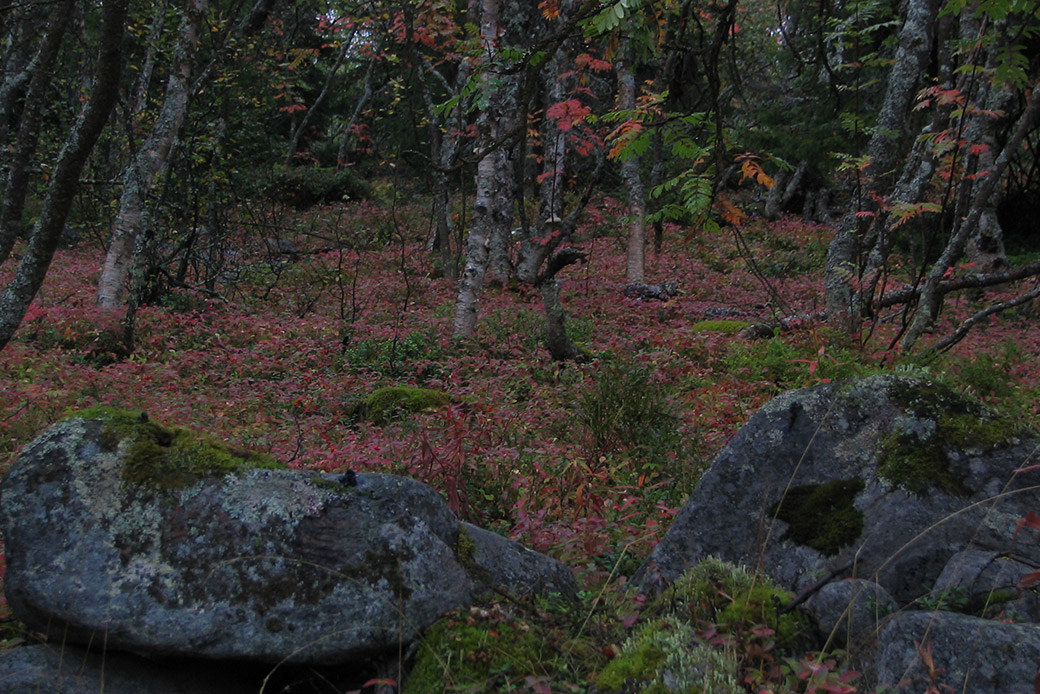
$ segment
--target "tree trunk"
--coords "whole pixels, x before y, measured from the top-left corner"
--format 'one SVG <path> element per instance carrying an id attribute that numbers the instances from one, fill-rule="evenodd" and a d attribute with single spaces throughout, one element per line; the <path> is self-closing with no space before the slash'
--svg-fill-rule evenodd
<path id="1" fill-rule="evenodd" d="M 41 126 L 44 121 L 42 113 L 50 98 L 50 86 L 54 72 L 53 67 L 64 37 L 74 0 L 63 0 L 53 8 L 47 23 L 46 35 L 40 50 L 31 67 L 32 74 L 20 117 L 18 131 L 10 159 L 7 163 L 7 178 L 0 216 L 0 265 L 6 261 L 16 240 L 22 234 L 22 216 L 29 183 L 28 167 L 35 152 Z"/>
<path id="2" fill-rule="evenodd" d="M 103 4 L 98 57 L 96 65 L 94 87 L 84 108 L 61 152 L 50 180 L 40 217 L 35 226 L 26 252 L 18 266 L 15 276 L 7 286 L 0 302 L 0 351 L 4 348 L 13 336 L 43 281 L 52 259 L 79 183 L 79 176 L 91 151 L 106 123 L 118 97 L 121 70 L 122 44 L 129 0 L 108 0 Z"/>
<path id="3" fill-rule="evenodd" d="M 567 333 L 565 320 L 566 315 L 561 303 L 559 293 L 559 284 L 557 280 L 551 278 L 542 282 L 539 289 L 542 297 L 546 320 L 546 333 L 547 345 L 551 358 L 555 361 L 573 361 L 585 358 L 580 349 L 572 342 Z"/>
<path id="4" fill-rule="evenodd" d="M 174 49 L 164 102 L 151 133 L 124 174 L 123 191 L 98 286 L 98 305 L 111 310 L 118 305 L 120 292 L 132 260 L 135 241 L 141 230 L 147 198 L 160 171 L 166 166 L 173 143 L 185 117 L 190 95 L 190 79 L 194 66 L 201 24 L 208 7 L 208 0 L 187 0 L 181 24 L 178 42 Z"/>
<path id="5" fill-rule="evenodd" d="M 494 159 L 497 149 L 485 152 L 478 163 L 475 184 L 474 213 L 466 243 L 466 263 L 460 278 L 452 336 L 456 339 L 470 338 L 475 332 L 480 294 L 483 284 L 489 256 L 488 250 L 491 231 L 493 227 L 496 164 Z M 487 95 L 488 103 L 478 116 L 478 126 L 479 146 L 483 149 L 489 147 L 495 141 L 497 112 L 495 108 L 496 94 L 501 88 L 495 86 L 487 66 L 494 63 L 498 54 L 499 14 L 499 0 L 481 0 L 481 13 L 480 30 L 485 55 L 481 84 L 481 91 Z"/>
<path id="6" fill-rule="evenodd" d="M 936 0 L 908 0 L 905 23 L 900 30 L 895 62 L 889 75 L 885 97 L 879 114 L 878 123 L 868 149 L 870 161 L 864 172 L 868 190 L 859 209 L 852 209 L 843 218 L 828 250 L 825 272 L 826 306 L 830 322 L 837 328 L 855 332 L 866 307 L 862 305 L 861 296 L 853 288 L 860 278 L 863 260 L 870 251 L 862 247 L 861 211 L 878 211 L 871 196 L 887 196 L 894 184 L 893 175 L 901 157 L 912 105 L 930 57 L 937 6 Z"/>
<path id="7" fill-rule="evenodd" d="M 629 156 L 621 163 L 621 175 L 627 193 L 630 219 L 626 255 L 626 280 L 628 284 L 642 283 L 644 279 L 645 265 L 645 237 L 646 195 L 641 173 L 641 158 L 637 156 Z M 618 105 L 621 110 L 633 111 L 636 106 L 636 84 L 632 61 L 632 50 L 628 48 L 626 57 L 615 62 L 618 81 Z"/>

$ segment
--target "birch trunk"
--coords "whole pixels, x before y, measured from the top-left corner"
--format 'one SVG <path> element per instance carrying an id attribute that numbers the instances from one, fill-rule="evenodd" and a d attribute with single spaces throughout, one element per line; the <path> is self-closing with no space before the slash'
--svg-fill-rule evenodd
<path id="1" fill-rule="evenodd" d="M 121 73 L 122 44 L 129 0 L 107 0 L 102 7 L 102 19 L 94 85 L 90 97 L 59 156 L 50 180 L 40 217 L 35 226 L 27 249 L 20 262 L 14 277 L 6 287 L 0 303 L 0 351 L 4 348 L 13 336 L 41 285 L 51 262 L 79 184 L 79 176 L 117 100 Z"/>
<path id="2" fill-rule="evenodd" d="M 194 66 L 201 24 L 208 7 L 208 0 L 188 0 L 180 26 L 178 42 L 174 48 L 164 102 L 151 133 L 124 174 L 123 191 L 98 286 L 98 305 L 107 309 L 118 307 L 120 291 L 126 279 L 132 259 L 135 241 L 142 228 L 147 198 L 160 171 L 165 168 L 174 141 L 186 114 L 190 93 L 190 78 Z"/>
<path id="3" fill-rule="evenodd" d="M 470 338 L 475 331 L 480 297 L 489 256 L 489 239 L 493 223 L 493 206 L 495 165 L 495 150 L 485 153 L 478 162 L 475 183 L 474 213 L 466 243 L 466 262 L 459 280 L 459 290 L 453 327 L 453 338 L 458 339 Z M 485 68 L 481 79 L 481 89 L 488 97 L 488 105 L 480 112 L 477 123 L 480 148 L 486 148 L 494 141 L 496 113 L 494 107 L 496 89 L 487 66 L 494 63 L 498 55 L 499 15 L 499 0 L 481 0 L 480 31 L 483 43 Z"/>

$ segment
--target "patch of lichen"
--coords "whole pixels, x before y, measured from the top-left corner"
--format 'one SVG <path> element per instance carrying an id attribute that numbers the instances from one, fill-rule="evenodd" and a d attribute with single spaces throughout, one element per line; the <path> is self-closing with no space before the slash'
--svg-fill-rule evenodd
<path id="1" fill-rule="evenodd" d="M 699 638 L 694 626 L 672 615 L 667 615 L 663 618 L 643 625 L 623 644 L 621 650 L 599 674 L 595 681 L 597 691 L 603 694 L 639 691 L 644 694 L 663 694 L 677 692 L 688 694 L 742 694 L 747 691 L 740 683 L 738 659 Z"/>
<path id="2" fill-rule="evenodd" d="M 975 449 L 985 451 L 1013 443 L 1016 438 L 1026 433 L 1026 428 L 1019 419 L 993 413 L 980 403 L 961 394 L 948 386 L 928 381 L 902 379 L 891 382 L 888 391 L 889 398 L 908 413 L 908 424 L 900 425 L 882 441 L 879 451 L 879 475 L 917 495 L 925 495 L 931 487 L 960 496 L 970 496 L 971 491 L 965 484 L 962 476 L 951 470 L 950 452 Z"/>
<path id="3" fill-rule="evenodd" d="M 541 675 L 554 658 L 549 642 L 527 622 L 510 617 L 498 609 L 472 608 L 468 611 L 444 616 L 425 632 L 420 643 L 414 666 L 405 682 L 402 694 L 426 694 L 450 691 L 518 691 L 528 677 Z"/>
<path id="4" fill-rule="evenodd" d="M 715 320 L 705 320 L 697 322 L 690 327 L 693 332 L 711 332 L 727 334 L 735 334 L 752 324 L 744 321 L 721 319 Z"/>
<path id="5" fill-rule="evenodd" d="M 741 661 L 758 647 L 771 649 L 773 640 L 779 654 L 790 653 L 802 643 L 810 632 L 807 620 L 797 611 L 781 614 L 781 606 L 791 600 L 790 594 L 775 588 L 764 576 L 714 558 L 708 558 L 689 570 L 643 610 L 640 624 L 624 642 L 619 652 L 595 678 L 595 691 L 614 694 L 633 692 L 660 694 L 677 691 L 686 694 L 739 694 L 748 690 L 741 683 L 744 667 L 755 667 L 754 663 Z M 746 644 L 747 653 L 736 653 L 718 642 Z M 710 626 L 718 639 L 714 641 L 705 640 L 702 632 Z"/>
<path id="6" fill-rule="evenodd" d="M 864 489 L 864 482 L 858 478 L 844 480 L 837 480 L 815 485 L 803 485 L 789 488 L 781 501 L 776 502 L 769 508 L 768 513 L 788 523 L 789 527 L 784 537 L 813 548 L 828 556 L 837 554 L 840 549 L 853 543 L 862 533 L 865 517 L 853 504 L 855 496 Z"/>
<path id="7" fill-rule="evenodd" d="M 286 466 L 262 454 L 238 448 L 185 429 L 164 427 L 140 412 L 108 407 L 96 407 L 71 413 L 70 417 L 104 421 L 99 443 L 108 450 L 114 451 L 125 442 L 126 448 L 122 476 L 125 482 L 165 489 L 185 487 L 205 477 L 216 477 L 256 468 L 280 469 Z"/>
<path id="8" fill-rule="evenodd" d="M 674 615 L 693 625 L 705 623 L 723 625 L 727 632 L 749 632 L 754 628 L 765 626 L 774 631 L 777 644 L 780 648 L 793 648 L 810 629 L 806 618 L 796 610 L 781 614 L 780 607 L 791 600 L 790 593 L 777 588 L 763 575 L 715 558 L 709 557 L 687 571 L 671 586 L 664 591 L 644 612 L 644 617 Z"/>
<path id="9" fill-rule="evenodd" d="M 374 390 L 356 409 L 356 414 L 361 416 L 376 424 L 384 424 L 412 413 L 444 406 L 450 404 L 451 398 L 446 394 L 435 389 L 401 386 L 390 386 Z"/>

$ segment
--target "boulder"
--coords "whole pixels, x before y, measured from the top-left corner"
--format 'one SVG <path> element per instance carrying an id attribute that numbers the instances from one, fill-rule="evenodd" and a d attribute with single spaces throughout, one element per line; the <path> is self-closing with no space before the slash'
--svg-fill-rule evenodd
<path id="1" fill-rule="evenodd" d="M 399 649 L 444 612 L 472 604 L 475 595 L 489 589 L 517 594 L 554 592 L 571 599 L 578 593 L 571 573 L 556 561 L 473 527 L 464 530 L 436 491 L 416 481 L 391 475 L 349 473 L 336 475 L 286 469 L 259 455 L 234 449 L 183 430 L 168 429 L 132 412 L 100 409 L 59 422 L 23 450 L 0 487 L 0 520 L 7 553 L 6 594 L 14 614 L 32 629 L 66 642 L 86 644 L 104 637 L 108 648 L 152 656 L 306 663 L 345 663 Z"/>
<path id="2" fill-rule="evenodd" d="M 885 691 L 916 692 L 934 691 L 970 692 L 974 694 L 1033 694 L 1040 661 L 1040 631 L 1032 624 L 1008 624 L 950 612 L 908 611 L 892 616 L 881 631 L 879 646 L 865 669 L 879 687 L 890 687 Z"/>
<path id="3" fill-rule="evenodd" d="M 817 386 L 780 395 L 757 412 L 718 455 L 668 531 L 632 581 L 648 594 L 662 591 L 690 567 L 710 556 L 763 569 L 777 584 L 795 592 L 807 610 L 831 645 L 846 645 L 873 685 L 917 692 L 937 683 L 972 692 L 1032 692 L 1040 655 L 1036 624 L 1010 624 L 937 610 L 962 609 L 1002 618 L 1037 620 L 1036 590 L 1016 591 L 1019 580 L 1040 565 L 1040 546 L 1031 530 L 1016 538 L 1019 520 L 1040 509 L 1039 437 L 1016 421 L 994 415 L 981 405 L 939 384 L 898 375 L 880 375 L 853 382 Z"/>
<path id="4" fill-rule="evenodd" d="M 841 647 L 854 646 L 876 637 L 882 621 L 898 609 L 896 601 L 876 582 L 853 578 L 840 581 L 826 583 L 807 600 L 806 611 L 815 621 L 819 630 L 826 638 L 829 643 Z"/>
<path id="5" fill-rule="evenodd" d="M 760 566 L 779 584 L 800 593 L 824 577 L 874 580 L 902 606 L 928 593 L 953 554 L 968 549 L 997 552 L 1030 565 L 1040 565 L 1040 544 L 1013 539 L 1017 520 L 1040 507 L 1040 470 L 1026 468 L 1037 459 L 1039 440 L 1016 421 L 994 416 L 982 406 L 940 384 L 889 373 L 852 382 L 827 384 L 785 393 L 763 406 L 721 451 L 634 580 L 647 592 L 656 592 L 704 557 L 713 556 L 732 562 Z"/>

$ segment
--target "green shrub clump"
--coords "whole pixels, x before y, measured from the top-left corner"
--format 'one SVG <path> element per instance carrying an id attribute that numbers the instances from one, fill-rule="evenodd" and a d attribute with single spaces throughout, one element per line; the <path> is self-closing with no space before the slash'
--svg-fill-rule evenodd
<path id="1" fill-rule="evenodd" d="M 651 380 L 649 371 L 638 365 L 608 365 L 596 376 L 593 387 L 584 393 L 578 403 L 577 416 L 586 431 L 593 449 L 603 451 L 626 449 L 640 461 L 640 468 L 658 468 L 664 466 L 679 447 L 680 437 L 677 425 L 678 420 L 668 399 L 666 389 Z"/>
<path id="2" fill-rule="evenodd" d="M 306 209 L 316 205 L 351 200 L 355 201 L 370 198 L 372 194 L 372 189 L 369 183 L 358 177 L 355 172 L 347 168 L 319 167 L 280 167 L 275 170 L 267 182 L 264 193 L 274 199 L 298 209 Z"/>

